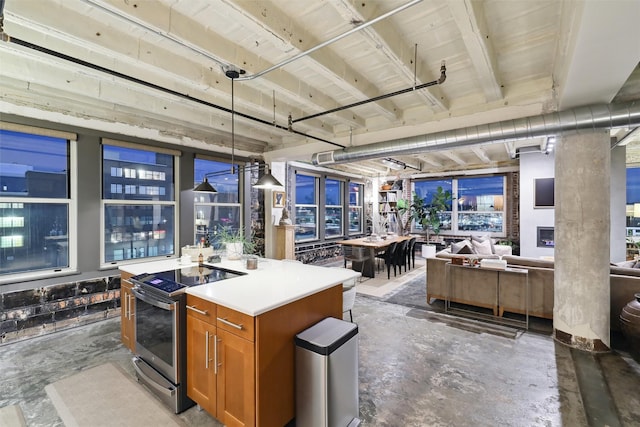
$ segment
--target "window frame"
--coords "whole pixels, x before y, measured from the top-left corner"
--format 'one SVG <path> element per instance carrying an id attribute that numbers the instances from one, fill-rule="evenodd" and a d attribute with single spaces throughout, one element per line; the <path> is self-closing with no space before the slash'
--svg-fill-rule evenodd
<path id="1" fill-rule="evenodd" d="M 364 183 L 348 180 L 346 185 L 347 185 L 347 229 L 347 234 L 350 236 L 363 234 L 364 232 L 365 215 L 364 210 L 364 195 L 365 187 Z M 350 228 L 350 214 L 352 209 L 359 209 L 359 217 L 360 221 L 359 230 L 353 232 Z M 359 192 L 358 204 L 351 204 L 350 193 L 351 195 L 350 186 L 355 184 L 359 189 L 358 194 Z"/>
<path id="2" fill-rule="evenodd" d="M 319 227 L 320 215 L 320 175 L 304 171 L 296 171 L 294 175 L 294 189 L 293 194 L 294 201 L 293 224 L 297 226 L 298 207 L 307 208 L 314 208 L 316 213 L 315 222 L 315 232 L 313 237 L 307 238 L 298 238 L 296 231 L 294 229 L 294 243 L 301 243 L 321 240 Z M 315 194 L 315 204 L 308 204 L 298 203 L 297 198 L 297 179 L 298 175 L 310 177 L 314 178 Z"/>
<path id="3" fill-rule="evenodd" d="M 237 202 L 208 202 L 198 201 L 198 193 L 194 192 L 193 221 L 194 219 L 193 240 L 194 243 L 198 243 L 200 238 L 198 228 L 198 206 L 213 207 L 237 207 L 239 218 L 239 229 L 244 231 L 243 199 L 244 201 L 245 188 L 244 184 L 245 174 L 240 172 L 242 166 L 238 163 L 231 163 L 231 161 L 199 155 L 194 158 L 194 187 L 202 182 L 196 174 L 197 170 L 196 165 L 197 160 L 217 163 L 226 165 L 231 172 L 232 164 L 236 169 L 235 175 L 237 178 Z M 216 188 L 215 183 L 211 183 Z M 223 177 L 228 175 L 219 175 Z M 230 172 L 228 176 L 232 176 Z M 212 244 L 215 242 L 208 242 Z"/>
<path id="4" fill-rule="evenodd" d="M 0 122 L 0 130 L 22 133 L 33 136 L 43 136 L 57 138 L 66 141 L 67 146 L 69 174 L 68 198 L 22 197 L 18 196 L 4 197 L 0 194 L 0 203 L 17 203 L 66 204 L 68 214 L 67 221 L 67 258 L 68 262 L 66 267 L 52 267 L 41 269 L 0 274 L 0 285 L 23 281 L 37 280 L 62 276 L 77 272 L 77 243 L 78 237 L 77 225 L 78 221 L 77 194 L 78 173 L 77 134 L 46 129 Z"/>
<path id="5" fill-rule="evenodd" d="M 175 150 L 169 150 L 151 146 L 117 141 L 106 139 L 102 139 L 100 146 L 100 171 L 101 175 L 100 184 L 101 193 L 100 198 L 100 269 L 111 269 L 123 265 L 145 262 L 175 257 L 179 255 L 179 217 L 180 187 L 179 179 L 180 175 L 179 162 L 180 152 Z M 143 257 L 109 261 L 105 261 L 106 253 L 106 247 L 105 234 L 106 230 L 105 217 L 105 209 L 109 205 L 173 206 L 173 239 L 171 242 L 173 250 L 172 253 L 162 254 L 151 256 L 147 254 Z M 173 200 L 137 200 L 115 199 L 105 199 L 102 192 L 104 187 L 104 145 L 163 154 L 173 155 Z"/>
<path id="6" fill-rule="evenodd" d="M 343 238 L 345 233 L 345 196 L 345 180 L 334 177 L 325 176 L 322 184 L 325 188 L 324 195 L 323 213 L 324 221 L 320 222 L 324 224 L 323 233 L 325 239 L 328 240 Z M 340 209 L 340 231 L 338 235 L 327 236 L 327 208 Z M 331 205 L 327 204 L 327 190 L 326 192 L 327 181 L 337 182 L 339 194 L 338 197 L 339 205 Z"/>
<path id="7" fill-rule="evenodd" d="M 451 230 L 442 230 L 440 234 L 444 234 L 458 237 L 467 236 L 474 234 L 490 235 L 497 238 L 505 237 L 507 232 L 507 225 L 506 221 L 508 212 L 507 207 L 507 174 L 486 174 L 481 175 L 449 176 L 432 177 L 412 180 L 411 184 L 412 194 L 415 189 L 416 183 L 426 181 L 433 181 L 452 180 L 452 192 L 451 211 L 446 211 L 451 213 Z M 459 188 L 458 184 L 460 179 L 488 178 L 487 177 L 502 177 L 502 188 L 503 206 L 501 211 L 484 211 L 470 210 L 466 211 L 460 210 L 457 201 L 459 198 Z M 471 230 L 460 230 L 459 225 L 459 214 L 466 214 L 489 213 L 495 214 L 500 212 L 502 219 L 502 231 L 497 231 Z M 423 233 L 422 229 L 417 229 L 413 223 L 411 229 L 414 233 Z"/>

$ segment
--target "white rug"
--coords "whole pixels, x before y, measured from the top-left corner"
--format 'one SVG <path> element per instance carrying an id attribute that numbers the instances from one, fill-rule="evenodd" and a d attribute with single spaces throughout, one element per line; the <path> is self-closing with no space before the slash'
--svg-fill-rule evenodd
<path id="1" fill-rule="evenodd" d="M 183 422 L 146 389 L 111 363 L 107 363 L 81 372 L 70 377 L 48 385 L 44 387 L 66 427 L 129 426 L 184 426 Z"/>
<path id="2" fill-rule="evenodd" d="M 17 405 L 11 405 L 0 408 L 0 426 L 5 427 L 25 427 L 26 425 L 21 408 Z"/>

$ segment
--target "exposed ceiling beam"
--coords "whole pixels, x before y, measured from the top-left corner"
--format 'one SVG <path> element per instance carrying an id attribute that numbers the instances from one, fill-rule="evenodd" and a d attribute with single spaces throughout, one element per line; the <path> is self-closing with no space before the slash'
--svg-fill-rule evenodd
<path id="1" fill-rule="evenodd" d="M 461 166 L 465 166 L 469 163 L 462 159 L 459 155 L 454 152 L 450 150 L 446 150 L 439 152 L 439 153 L 452 160 L 456 163 Z"/>
<path id="2" fill-rule="evenodd" d="M 511 141 L 509 141 L 503 143 L 503 147 L 504 147 L 506 152 L 509 156 L 509 158 L 514 159 L 516 156 L 516 146 L 515 142 Z"/>
<path id="3" fill-rule="evenodd" d="M 471 146 L 471 151 L 482 161 L 486 163 L 491 163 L 492 160 L 490 159 L 485 151 L 482 147 L 478 146 Z"/>
<path id="4" fill-rule="evenodd" d="M 438 76 L 429 67 L 433 68 L 433 62 L 430 67 L 424 60 L 418 60 L 418 75 L 416 79 L 414 67 L 415 55 L 415 47 L 405 45 L 398 36 L 398 32 L 390 22 L 376 27 L 367 27 L 362 32 L 366 37 L 371 46 L 381 50 L 391 63 L 410 84 L 416 81 L 416 85 L 436 80 Z M 375 8 L 370 7 L 371 5 L 358 0 L 331 0 L 329 1 L 346 20 L 358 22 L 372 19 Z M 416 92 L 416 95 L 424 99 L 427 104 L 437 110 L 443 111 L 448 109 L 448 103 L 441 89 L 437 86 L 432 86 Z M 442 57 L 435 62 L 438 71 Z M 410 10 L 404 13 L 411 13 Z"/>
<path id="5" fill-rule="evenodd" d="M 443 163 L 440 162 L 435 159 L 430 155 L 421 155 L 417 157 L 421 160 L 421 161 L 437 168 L 439 168 L 443 167 Z"/>
<path id="6" fill-rule="evenodd" d="M 482 87 L 487 101 L 492 102 L 503 98 L 503 94 L 500 81 L 500 75 L 496 57 L 492 42 L 489 37 L 489 32 L 484 14 L 482 2 L 467 0 L 453 0 L 448 2 L 452 15 L 460 31 L 467 51 Z"/>
<path id="7" fill-rule="evenodd" d="M 280 43 L 288 43 L 288 53 L 292 56 L 320 44 L 323 40 L 317 40 L 314 36 L 294 22 L 288 21 L 285 29 L 278 20 L 278 16 L 285 16 L 273 3 L 266 1 L 241 3 L 224 1 L 223 3 L 233 12 L 234 19 L 241 19 L 242 23 L 262 32 L 264 37 L 276 37 Z M 374 90 L 375 86 L 363 75 L 347 64 L 328 48 L 314 52 L 303 59 L 308 62 L 313 60 L 315 70 L 352 95 L 355 101 L 374 97 L 382 94 Z M 391 120 L 395 120 L 399 115 L 395 112 L 398 108 L 389 100 L 381 100 L 373 104 L 379 113 Z M 244 63 L 245 59 L 238 57 L 238 63 Z M 296 44 L 289 40 L 297 40 L 302 42 Z"/>

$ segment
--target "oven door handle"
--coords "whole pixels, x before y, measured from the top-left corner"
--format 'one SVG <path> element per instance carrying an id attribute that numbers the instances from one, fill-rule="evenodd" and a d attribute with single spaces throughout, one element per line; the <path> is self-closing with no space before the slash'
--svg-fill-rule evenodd
<path id="1" fill-rule="evenodd" d="M 140 292 L 133 287 L 132 292 L 135 296 L 137 298 L 149 304 L 162 309 L 170 311 L 174 311 L 176 303 L 167 303 L 160 301 L 156 298 L 150 297 L 145 294 Z"/>

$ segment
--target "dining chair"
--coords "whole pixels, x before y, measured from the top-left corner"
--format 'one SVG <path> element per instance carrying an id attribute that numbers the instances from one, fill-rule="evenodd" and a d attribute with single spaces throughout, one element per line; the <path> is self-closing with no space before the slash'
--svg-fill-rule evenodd
<path id="1" fill-rule="evenodd" d="M 348 310 L 350 317 L 350 321 L 353 322 L 353 317 L 352 310 L 354 306 L 355 302 L 356 294 L 356 282 L 355 278 L 343 281 L 343 307 L 342 311 L 344 315 Z M 344 267 L 330 267 L 336 269 L 341 269 Z"/>
<path id="2" fill-rule="evenodd" d="M 363 274 L 366 262 L 369 260 L 373 262 L 369 255 L 369 251 L 364 247 L 345 245 L 342 246 L 342 251 L 344 262 L 344 267 L 347 268 L 347 262 L 350 261 L 351 263 L 351 267 L 353 270 L 354 263 L 360 263 L 360 271 L 361 275 L 359 279 L 361 283 L 363 279 Z"/>
<path id="3" fill-rule="evenodd" d="M 397 244 L 397 245 L 393 259 L 394 267 L 394 274 L 396 265 L 397 266 L 401 275 L 403 265 L 406 273 L 406 256 L 407 250 L 408 240 L 403 240 Z"/>
<path id="4" fill-rule="evenodd" d="M 388 275 L 388 279 L 390 279 L 390 272 L 391 266 L 393 266 L 394 272 L 394 278 L 396 275 L 396 266 L 394 262 L 395 260 L 395 256 L 398 245 L 398 242 L 393 242 L 386 248 L 385 252 L 380 254 L 382 259 L 384 259 L 384 263 L 386 266 Z"/>
<path id="5" fill-rule="evenodd" d="M 409 268 L 410 270 L 412 267 L 411 262 L 413 259 L 413 268 L 415 268 L 415 250 L 416 240 L 418 240 L 414 237 L 409 240 L 409 241 L 407 245 L 406 258 L 406 264 Z"/>

